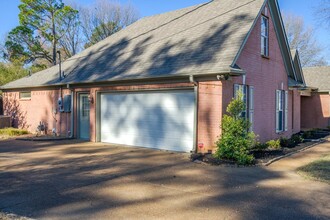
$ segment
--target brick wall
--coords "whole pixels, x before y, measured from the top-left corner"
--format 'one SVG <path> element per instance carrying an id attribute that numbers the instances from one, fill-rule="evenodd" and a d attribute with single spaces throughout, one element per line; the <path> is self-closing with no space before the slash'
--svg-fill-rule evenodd
<path id="1" fill-rule="evenodd" d="M 291 92 L 293 96 L 293 101 L 292 99 L 293 105 L 293 110 L 292 115 L 293 113 L 292 119 L 293 117 L 293 122 L 292 133 L 297 133 L 301 131 L 301 99 L 300 92 L 296 90 L 292 91 Z"/>
<path id="2" fill-rule="evenodd" d="M 203 82 L 199 83 L 198 92 L 198 137 L 197 141 L 201 148 L 199 148 L 199 152 L 203 152 L 205 153 L 210 150 L 215 151 L 215 143 L 218 139 L 221 132 L 220 125 L 223 111 L 222 104 L 223 100 L 223 96 L 222 91 L 223 91 L 222 82 L 218 81 L 213 81 L 209 82 Z"/>
<path id="3" fill-rule="evenodd" d="M 57 102 L 60 95 L 60 89 L 53 90 L 31 91 L 31 99 L 24 100 L 19 98 L 19 91 L 11 92 L 5 92 L 3 96 L 4 108 L 4 114 L 13 117 L 12 124 L 14 127 L 23 128 L 28 130 L 33 133 L 35 133 L 40 122 L 42 122 L 46 125 L 47 133 L 52 134 L 52 129 L 55 128 L 58 134 L 66 136 L 70 128 L 70 113 L 59 113 L 58 108 Z M 70 94 L 70 90 L 63 90 L 62 95 Z M 56 114 L 53 112 L 56 108 Z"/>
<path id="4" fill-rule="evenodd" d="M 282 136 L 289 136 L 293 133 L 298 130 L 300 117 L 299 116 L 298 110 L 296 110 L 295 123 L 292 127 L 292 105 L 292 100 L 293 94 L 289 91 L 289 98 L 288 131 L 281 134 L 276 134 L 276 102 L 275 95 L 277 89 L 282 89 L 282 84 L 284 90 L 288 91 L 288 78 L 281 52 L 271 17 L 269 19 L 269 58 L 263 58 L 261 55 L 261 39 L 260 35 L 261 31 L 261 18 L 258 19 L 255 27 L 252 31 L 250 36 L 237 62 L 238 66 L 247 72 L 246 83 L 248 85 L 254 86 L 254 102 L 255 106 L 254 115 L 254 131 L 262 142 L 272 139 L 277 139 Z M 242 83 L 242 79 L 236 79 L 230 82 L 225 82 L 229 85 L 225 87 L 232 94 L 233 84 L 236 83 Z M 297 99 L 296 102 L 296 109 L 299 109 L 299 104 Z"/>
<path id="5" fill-rule="evenodd" d="M 323 128 L 327 128 L 325 127 L 330 126 L 330 95 L 328 94 L 318 94 L 316 93 L 309 97 L 307 96 L 302 96 L 301 99 L 301 127 L 304 129 Z"/>

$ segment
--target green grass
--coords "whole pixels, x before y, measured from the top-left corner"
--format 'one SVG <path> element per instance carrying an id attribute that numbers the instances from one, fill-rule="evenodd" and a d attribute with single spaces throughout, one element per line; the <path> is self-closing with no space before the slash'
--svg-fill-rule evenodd
<path id="1" fill-rule="evenodd" d="M 328 183 L 329 185 L 330 183 L 330 155 L 328 155 L 324 157 L 298 169 L 298 173 L 310 179 L 312 179 Z"/>
<path id="2" fill-rule="evenodd" d="M 0 135 L 3 136 L 18 136 L 28 134 L 30 133 L 28 131 L 23 129 L 9 128 L 2 128 L 4 129 L 0 129 Z"/>

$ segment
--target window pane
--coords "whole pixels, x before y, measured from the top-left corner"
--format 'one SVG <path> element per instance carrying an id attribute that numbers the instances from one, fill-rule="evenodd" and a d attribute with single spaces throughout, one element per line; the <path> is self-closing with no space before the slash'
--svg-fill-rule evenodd
<path id="1" fill-rule="evenodd" d="M 279 104 L 278 102 L 279 106 L 279 110 L 283 110 L 283 95 L 282 94 L 284 93 L 281 92 L 279 93 L 278 94 L 279 97 L 278 98 Z"/>
<path id="2" fill-rule="evenodd" d="M 283 111 L 279 111 L 279 130 L 282 131 L 283 131 Z"/>
<path id="3" fill-rule="evenodd" d="M 82 116 L 86 117 L 87 115 L 88 117 L 90 109 L 88 97 L 84 96 L 83 98 L 82 96 Z"/>
<path id="4" fill-rule="evenodd" d="M 264 17 L 262 17 L 261 22 L 261 54 L 267 56 L 268 56 L 268 31 L 269 33 L 268 28 L 268 18 Z"/>
<path id="5" fill-rule="evenodd" d="M 20 99 L 30 99 L 31 97 L 31 92 L 20 92 Z"/>
<path id="6" fill-rule="evenodd" d="M 268 21 L 265 17 L 264 19 L 265 19 L 264 23 L 265 29 L 264 27 L 264 32 L 263 32 L 265 37 L 266 35 L 268 38 Z"/>

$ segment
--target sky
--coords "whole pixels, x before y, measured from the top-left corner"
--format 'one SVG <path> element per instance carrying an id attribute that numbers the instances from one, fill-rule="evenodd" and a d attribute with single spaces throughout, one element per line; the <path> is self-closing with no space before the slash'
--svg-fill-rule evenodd
<path id="1" fill-rule="evenodd" d="M 327 59 L 330 66 L 330 31 L 323 28 L 318 25 L 313 15 L 313 10 L 318 4 L 322 0 L 278 0 L 280 5 L 281 10 L 286 13 L 289 13 L 301 16 L 304 18 L 306 24 L 312 26 L 315 30 L 315 34 L 317 39 L 321 45 L 325 45 L 326 48 L 323 54 Z M 161 13 L 194 5 L 202 3 L 207 2 L 207 0 L 175 0 L 177 1 L 169 0 L 116 0 L 122 3 L 127 3 L 129 2 L 139 10 L 141 17 L 148 16 Z M 21 0 L 0 0 L 0 40 L 2 40 L 6 34 L 13 28 L 18 25 L 18 12 L 19 14 L 18 6 Z M 76 0 L 76 2 L 87 5 L 92 3 L 95 0 Z"/>

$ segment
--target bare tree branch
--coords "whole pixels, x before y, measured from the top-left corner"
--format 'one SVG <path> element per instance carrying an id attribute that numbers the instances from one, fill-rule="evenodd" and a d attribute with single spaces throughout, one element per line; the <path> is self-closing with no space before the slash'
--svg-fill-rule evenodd
<path id="1" fill-rule="evenodd" d="M 291 14 L 284 14 L 283 19 L 284 19 L 285 27 L 291 49 L 297 49 L 299 52 L 301 60 L 302 67 L 309 66 L 313 66 L 326 65 L 327 63 L 325 59 L 322 55 L 323 50 L 325 50 L 321 46 L 317 41 L 314 34 L 315 33 L 312 27 L 308 27 L 306 26 L 302 17 Z"/>
<path id="2" fill-rule="evenodd" d="M 124 5 L 112 0 L 97 0 L 94 4 L 88 7 L 80 6 L 76 8 L 80 13 L 80 20 L 83 36 L 84 34 L 85 47 L 90 46 L 102 40 L 120 30 L 126 27 L 134 22 L 139 18 L 139 14 L 136 8 L 129 4 Z"/>
<path id="3" fill-rule="evenodd" d="M 314 14 L 317 19 L 321 25 L 325 25 L 329 30 L 330 28 L 330 0 L 321 0 L 317 8 L 315 9 Z"/>

